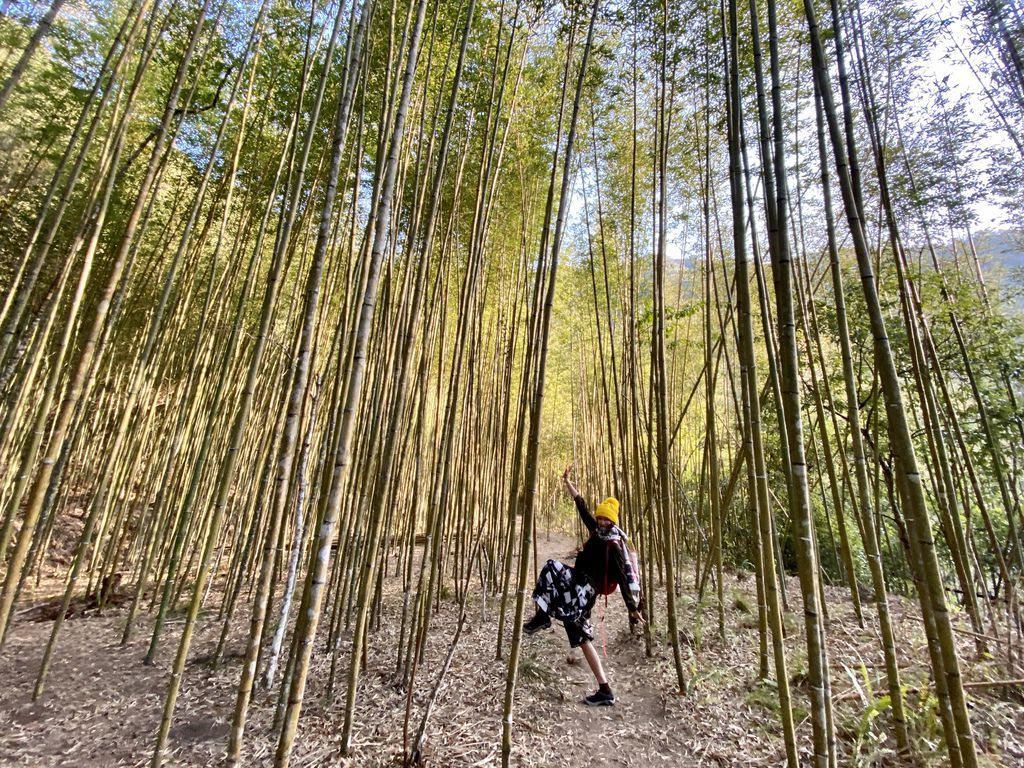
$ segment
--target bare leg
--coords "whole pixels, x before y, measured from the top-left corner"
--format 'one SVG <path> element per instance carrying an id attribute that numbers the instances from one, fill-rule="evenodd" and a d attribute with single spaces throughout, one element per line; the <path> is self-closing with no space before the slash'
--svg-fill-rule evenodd
<path id="1" fill-rule="evenodd" d="M 599 685 L 608 685 L 608 680 L 603 668 L 600 658 L 591 642 L 587 641 L 580 646 L 580 648 Z"/>

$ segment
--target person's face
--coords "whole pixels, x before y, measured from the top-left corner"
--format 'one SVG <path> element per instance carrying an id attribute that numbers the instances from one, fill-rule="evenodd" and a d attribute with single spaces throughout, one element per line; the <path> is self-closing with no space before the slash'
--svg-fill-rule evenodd
<path id="1" fill-rule="evenodd" d="M 596 519 L 597 524 L 602 530 L 606 530 L 610 529 L 613 525 L 612 521 L 607 518 L 599 515 Z"/>

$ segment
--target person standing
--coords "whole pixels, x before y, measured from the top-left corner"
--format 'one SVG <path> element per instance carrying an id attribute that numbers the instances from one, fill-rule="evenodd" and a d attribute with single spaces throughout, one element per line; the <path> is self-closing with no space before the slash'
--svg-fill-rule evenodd
<path id="1" fill-rule="evenodd" d="M 592 515 L 585 501 L 570 479 L 571 465 L 563 472 L 563 480 L 589 536 L 576 558 L 575 567 L 556 560 L 548 560 L 539 576 L 532 595 L 537 607 L 536 615 L 522 627 L 527 636 L 550 627 L 553 619 L 562 621 L 571 648 L 580 648 L 599 686 L 596 692 L 584 698 L 583 703 L 592 706 L 609 706 L 615 704 L 615 697 L 593 643 L 594 635 L 589 616 L 598 596 L 610 594 L 618 587 L 628 613 L 631 626 L 643 626 L 642 603 L 638 573 L 626 545 L 627 536 L 618 526 L 619 502 L 611 496 L 599 504 Z"/>

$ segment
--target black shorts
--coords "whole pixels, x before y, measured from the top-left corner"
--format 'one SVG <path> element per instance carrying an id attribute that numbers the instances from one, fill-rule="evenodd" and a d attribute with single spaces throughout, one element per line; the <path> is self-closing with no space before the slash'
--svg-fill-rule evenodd
<path id="1" fill-rule="evenodd" d="M 589 620 L 589 609 L 580 622 L 563 621 L 563 625 L 571 648 L 576 648 L 587 642 L 592 641 L 594 637 L 592 625 Z"/>
<path id="2" fill-rule="evenodd" d="M 571 647 L 575 648 L 594 638 L 593 629 L 589 620 L 591 610 L 596 602 L 597 596 L 596 590 L 583 572 L 556 560 L 548 560 L 542 570 L 533 593 L 533 598 L 539 608 L 556 620 L 562 621 Z"/>

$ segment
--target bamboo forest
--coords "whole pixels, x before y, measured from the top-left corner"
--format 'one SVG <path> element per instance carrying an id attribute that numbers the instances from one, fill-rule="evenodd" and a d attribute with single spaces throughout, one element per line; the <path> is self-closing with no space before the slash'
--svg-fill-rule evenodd
<path id="1" fill-rule="evenodd" d="M 1024 766 L 1024 4 L 1010 0 L 0 0 L 0 766 L 903 766 Z"/>

